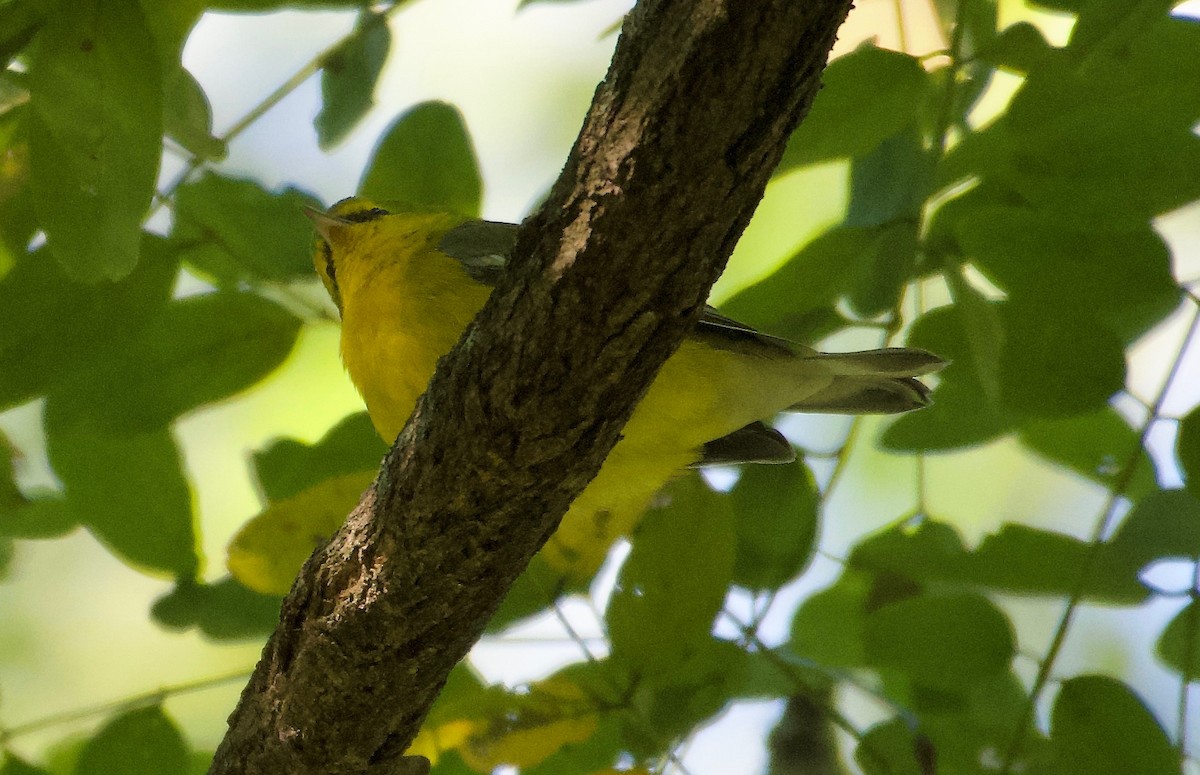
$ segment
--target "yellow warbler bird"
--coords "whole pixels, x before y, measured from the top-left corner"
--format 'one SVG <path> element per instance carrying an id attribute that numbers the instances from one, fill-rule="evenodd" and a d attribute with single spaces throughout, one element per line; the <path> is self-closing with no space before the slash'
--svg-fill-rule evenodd
<path id="1" fill-rule="evenodd" d="M 761 421 L 780 412 L 893 413 L 926 406 L 929 390 L 914 378 L 939 369 L 944 361 L 923 350 L 897 348 L 842 354 L 826 354 L 766 335 L 707 308 L 696 328 L 666 362 L 593 481 L 575 501 L 542 555 L 553 568 L 571 578 L 584 578 L 599 566 L 614 539 L 629 532 L 663 485 L 691 465 L 792 461 L 795 452 L 783 436 Z M 372 202 L 351 197 L 324 213 L 308 211 L 319 233 L 314 253 L 315 267 L 342 316 L 341 348 L 343 361 L 380 435 L 390 443 L 399 434 L 432 376 L 438 359 L 450 350 L 486 300 L 515 244 L 517 226 L 436 212 L 389 212 Z"/>

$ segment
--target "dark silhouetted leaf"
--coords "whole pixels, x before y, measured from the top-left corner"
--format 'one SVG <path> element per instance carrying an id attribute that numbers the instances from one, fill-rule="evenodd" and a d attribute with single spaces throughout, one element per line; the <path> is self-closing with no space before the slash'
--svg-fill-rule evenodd
<path id="1" fill-rule="evenodd" d="M 279 621 L 280 597 L 256 593 L 237 583 L 234 579 L 227 577 L 210 584 L 198 583 L 188 579 L 181 580 L 172 592 L 156 600 L 151 611 L 154 620 L 170 629 L 185 629 L 196 626 L 207 637 L 217 640 L 237 640 L 263 637 L 273 632 Z"/>
<path id="2" fill-rule="evenodd" d="M 1195 408 L 1180 422 L 1176 446 L 1176 452 L 1188 489 L 1195 494 L 1200 495 L 1200 408 Z"/>
<path id="3" fill-rule="evenodd" d="M 1084 676 L 1065 680 L 1055 701 L 1051 714 L 1050 746 L 1052 766 L 1050 771 L 1058 775 L 1178 775 L 1180 768 L 1177 754 L 1164 731 L 1140 698 L 1126 685 L 1112 678 L 1101 676 Z"/>
<path id="4" fill-rule="evenodd" d="M 648 515 L 632 538 L 633 550 L 623 566 L 606 613 L 614 659 L 642 675 L 658 673 L 679 664 L 708 641 L 714 619 L 723 601 L 733 573 L 735 537 L 730 500 L 710 490 L 695 474 L 674 483 L 669 489 L 671 505 Z"/>
<path id="5" fill-rule="evenodd" d="M 327 58 L 322 69 L 321 85 L 323 104 L 314 121 L 320 147 L 326 151 L 339 143 L 353 128 L 373 105 L 373 95 L 377 80 L 390 50 L 391 34 L 384 15 L 362 11 L 351 38 Z"/>
<path id="6" fill-rule="evenodd" d="M 919 596 L 892 603 L 870 613 L 865 620 L 864 640 L 868 661 L 877 666 L 901 671 L 918 684 L 958 692 L 971 684 L 1006 672 L 1015 652 L 1014 637 L 1008 620 L 996 606 L 980 595 L 960 595 Z"/>
<path id="7" fill-rule="evenodd" d="M 1156 654 L 1163 663 L 1190 682 L 1200 673 L 1200 604 L 1193 600 L 1175 615 L 1161 634 L 1156 645 Z"/>
<path id="8" fill-rule="evenodd" d="M 926 521 L 913 530 L 895 528 L 871 537 L 855 548 L 849 560 L 849 566 L 865 571 L 907 578 L 922 584 L 943 583 L 974 586 L 1012 593 L 1061 596 L 1071 594 L 1078 588 L 1081 577 L 1088 572 L 1088 582 L 1081 590 L 1086 598 L 1112 603 L 1133 604 L 1143 601 L 1148 593 L 1138 581 L 1136 573 L 1141 566 L 1134 560 L 1104 552 L 1089 561 L 1090 545 L 1075 537 L 1016 524 L 1005 524 L 997 533 L 987 535 L 974 551 L 968 552 L 958 532 L 948 524 Z"/>
<path id="9" fill-rule="evenodd" d="M 1171 558 L 1184 558 L 1195 560 L 1200 557 L 1200 499 L 1185 490 L 1167 490 L 1153 493 L 1139 501 L 1128 515 L 1109 543 L 1114 557 L 1136 570 L 1156 560 Z"/>
<path id="10" fill-rule="evenodd" d="M 1106 407 L 1111 396 L 1123 388 L 1125 377 L 1125 357 L 1122 342 L 1105 324 L 1082 313 L 1072 317 L 1048 317 L 1040 304 L 1006 304 L 1001 307 L 1005 338 L 1000 357 L 1001 394 L 1005 408 L 1029 418 L 1065 417 L 1098 412 Z"/>
<path id="11" fill-rule="evenodd" d="M 881 442 L 885 447 L 895 450 L 920 450 L 949 449 L 983 443 L 1009 431 L 1009 421 L 1000 407 L 989 401 L 979 375 L 985 373 L 999 373 L 998 352 L 976 351 L 967 334 L 967 323 L 975 318 L 956 304 L 927 313 L 914 323 L 908 338 L 909 345 L 928 349 L 949 361 L 949 365 L 939 373 L 931 407 L 898 418 L 882 433 Z M 977 355 L 980 360 L 989 359 L 991 363 L 977 363 Z"/>
<path id="12" fill-rule="evenodd" d="M 776 589 L 798 575 L 811 559 L 816 537 L 820 497 L 812 474 L 800 460 L 789 464 L 746 466 L 730 495 L 733 509 L 736 549 L 733 582 L 751 589 Z"/>
<path id="13" fill-rule="evenodd" d="M 307 488 L 336 475 L 370 471 L 378 467 L 388 448 L 376 432 L 367 413 L 361 412 L 347 416 L 332 428 L 317 442 L 311 445 L 292 439 L 277 439 L 264 449 L 253 454 L 253 463 L 260 488 L 267 499 L 274 501 L 293 496 Z"/>
<path id="14" fill-rule="evenodd" d="M 957 234 L 964 250 L 992 280 L 1015 301 L 1039 306 L 1045 317 L 1074 317 L 1082 314 L 1099 320 L 1129 343 L 1176 309 L 1182 295 L 1171 273 L 1170 254 L 1164 242 L 1149 225 L 1118 233 L 1075 230 L 1063 225 L 1056 216 L 1018 207 L 984 207 L 957 221 Z"/>

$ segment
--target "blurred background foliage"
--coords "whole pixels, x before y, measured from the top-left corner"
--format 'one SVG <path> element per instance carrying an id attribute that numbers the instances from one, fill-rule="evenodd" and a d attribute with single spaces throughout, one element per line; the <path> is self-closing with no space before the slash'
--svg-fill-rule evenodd
<path id="1" fill-rule="evenodd" d="M 1192 770 L 1198 723 L 1191 696 L 1200 661 L 1200 352 L 1195 346 L 1200 245 L 1200 8 L 1167 0 L 863 0 L 847 22 L 813 111 L 792 139 L 761 207 L 712 297 L 725 312 L 779 335 L 839 350 L 905 341 L 949 357 L 930 409 L 891 420 L 791 417 L 779 421 L 802 455 L 794 465 L 711 471 L 679 480 L 586 588 L 564 593 L 535 561 L 467 662 L 457 669 L 416 744 L 439 773 L 881 773 L 1169 773 Z M 384 451 L 339 367 L 335 314 L 310 270 L 311 230 L 300 211 L 358 192 L 517 221 L 537 203 L 561 165 L 612 47 L 627 0 L 413 0 L 406 2 L 7 0 L 0 2 L 0 480 L 0 773 L 202 773 L 298 565 L 356 502 Z"/>

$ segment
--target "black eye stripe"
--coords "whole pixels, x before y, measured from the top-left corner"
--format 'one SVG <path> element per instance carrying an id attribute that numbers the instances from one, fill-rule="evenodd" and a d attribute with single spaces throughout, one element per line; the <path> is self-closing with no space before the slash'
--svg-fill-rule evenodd
<path id="1" fill-rule="evenodd" d="M 368 210 L 364 210 L 343 214 L 339 216 L 345 220 L 356 223 L 361 223 L 371 221 L 390 214 L 387 210 L 375 207 Z"/>

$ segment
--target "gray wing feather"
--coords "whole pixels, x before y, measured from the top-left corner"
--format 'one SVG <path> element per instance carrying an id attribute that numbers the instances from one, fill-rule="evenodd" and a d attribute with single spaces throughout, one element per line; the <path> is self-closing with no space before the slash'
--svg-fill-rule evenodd
<path id="1" fill-rule="evenodd" d="M 518 225 L 508 223 L 478 220 L 471 220 L 454 227 L 443 236 L 438 246 L 441 251 L 459 261 L 472 279 L 490 287 L 495 287 L 515 247 Z"/>

